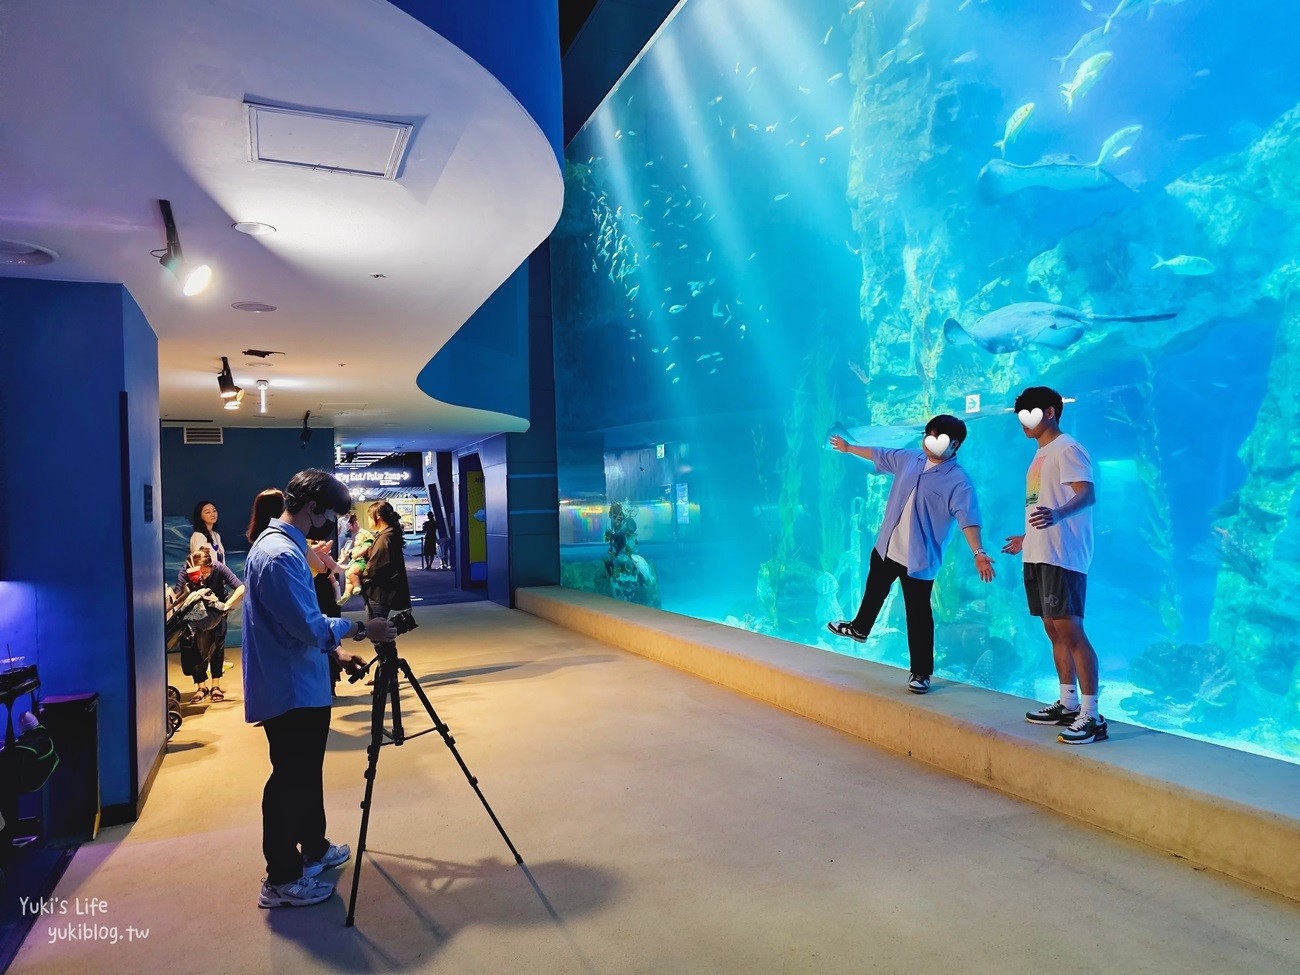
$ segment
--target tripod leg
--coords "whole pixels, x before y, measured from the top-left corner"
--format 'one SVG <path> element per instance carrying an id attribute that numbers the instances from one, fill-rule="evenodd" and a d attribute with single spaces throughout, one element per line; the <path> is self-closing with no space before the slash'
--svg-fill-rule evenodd
<path id="1" fill-rule="evenodd" d="M 397 658 L 396 665 L 409 683 L 433 722 L 435 728 L 440 734 L 500 834 L 514 857 L 516 863 L 523 864 L 523 858 L 518 852 L 481 791 L 477 779 L 471 772 L 455 747 L 455 739 L 450 735 L 448 726 L 442 721 L 404 658 Z"/>
<path id="2" fill-rule="evenodd" d="M 355 908 L 359 886 L 359 879 L 364 856 L 366 839 L 379 754 L 383 738 L 383 712 L 389 684 L 396 685 L 396 675 L 389 660 L 380 659 L 372 703 L 371 741 L 367 751 L 368 763 L 365 773 L 366 785 L 361 807 L 363 811 L 354 863 L 351 891 L 345 926 L 350 927 L 354 925 Z"/>

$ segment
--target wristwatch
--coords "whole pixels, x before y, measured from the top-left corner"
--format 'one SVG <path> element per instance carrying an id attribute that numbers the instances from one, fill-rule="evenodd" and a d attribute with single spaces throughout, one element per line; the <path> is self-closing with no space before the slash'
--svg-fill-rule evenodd
<path id="1" fill-rule="evenodd" d="M 362 621 L 358 620 L 352 636 L 353 640 L 358 642 L 364 639 L 366 635 L 366 624 Z"/>

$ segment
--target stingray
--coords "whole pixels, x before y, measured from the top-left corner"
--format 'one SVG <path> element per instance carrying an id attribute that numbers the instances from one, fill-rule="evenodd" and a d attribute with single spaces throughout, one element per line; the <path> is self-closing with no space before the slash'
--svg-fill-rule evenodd
<path id="1" fill-rule="evenodd" d="M 981 192 L 987 196 L 1008 196 L 1023 189 L 1038 187 L 1059 191 L 1092 191 L 1118 187 L 1132 188 L 1100 166 L 1082 162 L 1070 155 L 1049 155 L 1030 165 L 1017 165 L 1001 159 L 990 160 L 980 172 L 979 183 Z"/>
<path id="2" fill-rule="evenodd" d="M 1038 302 L 1023 302 L 1008 305 L 983 316 L 967 328 L 954 319 L 948 319 L 944 327 L 945 338 L 952 345 L 977 345 L 990 353 L 1003 354 L 1021 350 L 1032 344 L 1060 351 L 1076 343 L 1089 327 L 1097 323 L 1119 322 L 1138 323 L 1168 320 L 1176 316 L 1176 311 L 1134 316 L 1110 316 L 1090 314 L 1060 305 Z"/>

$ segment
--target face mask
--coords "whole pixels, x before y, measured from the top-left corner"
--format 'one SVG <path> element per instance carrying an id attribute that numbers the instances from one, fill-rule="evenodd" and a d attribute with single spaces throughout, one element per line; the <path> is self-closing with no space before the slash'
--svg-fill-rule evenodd
<path id="1" fill-rule="evenodd" d="M 325 518 L 319 526 L 314 523 L 315 517 L 313 515 L 313 523 L 305 534 L 306 538 L 313 541 L 330 540 L 334 540 L 336 533 L 336 521 Z"/>
<path id="2" fill-rule="evenodd" d="M 331 540 L 335 539 L 335 522 L 326 521 L 318 527 L 312 526 L 305 534 L 307 538 L 314 541 Z"/>

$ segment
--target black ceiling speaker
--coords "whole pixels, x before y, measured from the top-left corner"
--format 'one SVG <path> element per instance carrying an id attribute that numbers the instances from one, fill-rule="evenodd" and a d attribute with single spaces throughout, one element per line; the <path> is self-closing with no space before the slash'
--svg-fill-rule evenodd
<path id="1" fill-rule="evenodd" d="M 303 426 L 299 436 L 301 446 L 305 449 L 312 436 L 312 431 L 308 424 L 308 422 L 312 411 L 308 411 L 304 414 L 303 421 Z"/>

